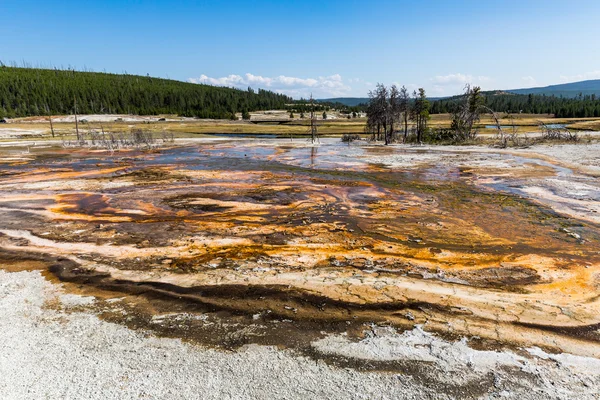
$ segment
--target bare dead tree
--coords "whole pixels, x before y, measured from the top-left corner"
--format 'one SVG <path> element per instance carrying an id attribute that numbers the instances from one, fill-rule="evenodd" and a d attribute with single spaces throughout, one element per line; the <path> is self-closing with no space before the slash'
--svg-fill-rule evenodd
<path id="1" fill-rule="evenodd" d="M 480 87 L 471 87 L 468 83 L 465 87 L 465 91 L 460 100 L 453 114 L 451 129 L 454 133 L 454 141 L 459 142 L 476 139 L 477 131 L 473 129 L 474 124 L 479 122 L 481 112 L 484 108 L 484 99 L 481 94 Z"/>
<path id="2" fill-rule="evenodd" d="M 572 132 L 565 127 L 558 127 L 551 124 L 547 124 L 541 121 L 538 121 L 538 125 L 542 133 L 542 140 L 565 141 L 571 141 L 576 142 L 580 140 L 579 136 L 576 132 Z"/>
<path id="3" fill-rule="evenodd" d="M 50 114 L 49 119 L 50 127 L 52 136 L 53 138 L 55 137 L 55 133 L 53 128 L 52 117 Z"/>
<path id="4" fill-rule="evenodd" d="M 430 109 L 430 103 L 426 95 L 425 89 L 419 87 L 418 91 L 413 92 L 414 101 L 414 105 L 411 109 L 411 115 L 412 119 L 416 122 L 416 126 L 417 142 L 421 144 L 423 139 L 423 136 L 427 129 L 427 123 L 430 117 L 429 111 Z"/>
<path id="5" fill-rule="evenodd" d="M 401 115 L 401 100 L 400 98 L 401 94 L 396 85 L 392 85 L 389 92 L 388 120 L 389 122 L 389 135 L 386 135 L 386 139 L 385 143 L 388 144 L 396 140 L 395 135 L 395 129 L 394 131 L 395 122 L 399 120 Z"/>
<path id="6" fill-rule="evenodd" d="M 509 140 L 515 146 L 521 147 L 529 145 L 529 139 L 527 134 L 519 135 L 518 132 L 518 127 L 515 122 L 513 114 L 508 114 L 509 125 L 510 127 L 509 136 Z"/>
<path id="7" fill-rule="evenodd" d="M 163 143 L 174 143 L 174 135 L 172 131 L 168 131 L 163 128 L 162 133 L 162 139 Z"/>
<path id="8" fill-rule="evenodd" d="M 368 95 L 369 97 L 369 103 L 367 109 L 367 121 L 365 127 L 365 132 L 371 134 L 371 141 L 377 140 L 377 131 L 380 127 L 378 106 L 376 98 L 376 94 L 372 91 L 369 91 Z"/>
<path id="9" fill-rule="evenodd" d="M 387 128 L 389 124 L 389 113 L 388 90 L 383 84 L 378 83 L 375 90 L 369 92 L 369 104 L 367 110 L 367 124 L 368 130 L 372 132 L 373 135 L 372 140 L 381 140 L 384 135 L 387 145 Z"/>
<path id="10" fill-rule="evenodd" d="M 311 92 L 310 101 L 310 105 L 311 109 L 310 116 L 310 126 L 311 142 L 313 143 L 318 142 L 317 120 L 314 108 L 314 100 Z"/>
<path id="11" fill-rule="evenodd" d="M 502 147 L 503 148 L 507 147 L 507 140 L 506 133 L 505 133 L 499 117 L 497 113 L 493 110 L 488 107 L 483 107 L 491 114 L 495 124 L 497 133 L 496 134 L 496 142 L 498 147 Z"/>
<path id="12" fill-rule="evenodd" d="M 378 135 L 377 140 L 381 140 L 384 135 L 385 144 L 387 144 L 387 130 L 389 123 L 389 107 L 388 96 L 389 96 L 387 87 L 385 85 L 378 83 L 376 87 L 376 99 L 377 105 L 376 105 L 378 120 L 378 129 L 377 133 Z M 383 136 L 381 131 L 381 130 L 383 130 Z"/>
<path id="13" fill-rule="evenodd" d="M 410 95 L 408 91 L 404 85 L 400 90 L 399 99 L 399 110 L 402 115 L 403 122 L 404 124 L 404 128 L 403 143 L 406 143 L 407 138 L 408 134 L 408 122 L 410 114 Z"/>
<path id="14" fill-rule="evenodd" d="M 82 140 L 79 133 L 78 124 L 77 107 L 77 103 L 76 96 L 74 96 L 74 112 L 76 128 L 76 132 L 77 140 L 80 141 Z"/>
<path id="15" fill-rule="evenodd" d="M 513 114 L 507 114 L 504 118 L 509 120 L 509 129 L 506 129 L 506 126 L 502 124 L 498 113 L 488 107 L 484 106 L 483 108 L 492 115 L 497 132 L 493 146 L 503 148 L 505 148 L 511 145 L 515 147 L 525 147 L 529 145 L 529 139 L 527 135 L 519 135 L 518 130 Z"/>
<path id="16" fill-rule="evenodd" d="M 63 136 L 63 147 L 90 147 L 106 149 L 112 152 L 116 149 L 123 148 L 143 148 L 148 149 L 155 148 L 158 144 L 151 131 L 139 129 L 134 129 L 128 133 L 120 132 L 107 134 L 101 126 L 101 133 L 94 129 L 81 133 L 79 139 L 75 141 L 66 141 Z M 161 143 L 165 143 L 165 138 Z"/>
<path id="17" fill-rule="evenodd" d="M 376 139 L 376 126 L 377 126 L 373 118 L 367 118 L 367 121 L 364 128 L 364 132 L 368 135 L 368 140 L 371 141 L 375 141 Z"/>

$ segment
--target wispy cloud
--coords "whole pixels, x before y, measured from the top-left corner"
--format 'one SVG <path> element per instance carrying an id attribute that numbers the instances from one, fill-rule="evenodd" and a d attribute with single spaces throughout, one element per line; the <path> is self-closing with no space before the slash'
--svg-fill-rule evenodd
<path id="1" fill-rule="evenodd" d="M 288 95 L 295 98 L 307 98 L 312 94 L 316 98 L 355 96 L 366 96 L 366 92 L 374 88 L 375 83 L 359 78 L 343 79 L 340 73 L 328 76 L 310 77 L 296 77 L 281 75 L 271 77 L 247 73 L 243 75 L 232 74 L 220 77 L 213 77 L 203 74 L 196 78 L 190 78 L 189 82 L 231 87 L 243 89 L 250 87 L 256 89 L 261 88 Z M 404 84 L 411 93 L 419 87 L 424 87 L 427 91 L 429 96 L 436 97 L 455 95 L 462 92 L 466 84 L 478 85 L 488 90 L 494 81 L 490 77 L 478 75 L 478 76 L 460 73 L 454 73 L 446 75 L 439 75 L 432 77 L 426 85 Z M 399 83 L 394 82 L 399 87 L 403 86 Z M 364 92 L 364 94 L 357 94 L 357 92 Z"/>
<path id="2" fill-rule="evenodd" d="M 486 83 L 491 81 L 491 78 L 484 76 L 476 76 L 458 73 L 454 74 L 440 75 L 434 77 L 429 80 L 435 84 L 442 85 L 448 85 L 465 84 L 469 83 L 474 84 Z"/>
<path id="3" fill-rule="evenodd" d="M 525 76 L 521 78 L 521 79 L 524 85 L 525 85 L 528 87 L 533 87 L 538 86 L 537 80 L 534 77 L 530 76 Z"/>
<path id="4" fill-rule="evenodd" d="M 411 83 L 404 84 L 396 81 L 391 83 L 396 86 L 399 90 L 403 85 L 412 95 L 412 92 L 417 90 L 419 87 L 419 85 Z"/>
<path id="5" fill-rule="evenodd" d="M 484 76 L 477 76 L 459 73 L 453 73 L 455 74 L 439 75 L 433 77 L 429 79 L 431 86 L 427 88 L 430 96 L 448 96 L 457 94 L 463 91 L 465 85 L 470 84 L 484 87 L 493 81 L 490 77 Z"/>
<path id="6" fill-rule="evenodd" d="M 564 83 L 574 82 L 578 81 L 596 79 L 600 79 L 600 70 L 593 70 L 595 71 L 591 71 L 580 74 L 568 76 L 562 75 L 560 77 L 561 82 Z"/>
<path id="7" fill-rule="evenodd" d="M 236 75 L 234 74 L 223 77 L 210 77 L 203 74 L 196 78 L 190 78 L 189 81 L 193 83 L 201 83 L 219 86 L 224 86 L 240 88 L 244 89 L 248 87 L 265 89 L 284 94 L 297 98 L 302 97 L 308 98 L 311 93 L 317 98 L 328 97 L 345 96 L 350 93 L 351 87 L 346 83 L 338 73 L 330 76 L 313 78 L 303 78 L 280 75 L 275 77 L 268 77 L 247 73 L 244 75 Z"/>

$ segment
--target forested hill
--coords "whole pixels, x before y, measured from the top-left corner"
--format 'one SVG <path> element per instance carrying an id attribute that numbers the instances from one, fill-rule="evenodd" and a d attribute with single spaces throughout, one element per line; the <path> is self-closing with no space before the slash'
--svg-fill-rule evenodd
<path id="1" fill-rule="evenodd" d="M 485 106 L 494 111 L 510 113 L 553 114 L 557 117 L 562 118 L 573 118 L 600 117 L 600 100 L 594 95 L 584 95 L 573 98 L 543 95 L 527 94 L 517 94 L 498 91 L 496 92 L 483 92 Z M 436 101 L 432 101 L 430 112 L 433 114 L 454 112 L 460 97 L 456 96 L 448 98 L 440 99 Z"/>
<path id="2" fill-rule="evenodd" d="M 338 103 L 347 106 L 351 107 L 356 106 L 360 104 L 366 104 L 370 101 L 368 97 L 363 98 L 359 97 L 351 97 L 349 98 L 337 98 L 319 99 L 316 101 L 323 103 L 330 103 L 334 104 Z"/>
<path id="3" fill-rule="evenodd" d="M 263 90 L 254 91 L 250 89 L 248 91 L 142 76 L 46 69 L 20 68 L 0 66 L 0 117 L 20 117 L 37 115 L 72 114 L 76 100 L 78 114 L 117 114 L 121 113 L 145 115 L 168 114 L 204 118 L 229 118 L 236 112 L 283 108 L 293 100 L 287 96 Z"/>
<path id="4" fill-rule="evenodd" d="M 509 90 L 509 92 L 517 94 L 533 94 L 551 96 L 571 98 L 576 98 L 586 96 L 593 96 L 600 98 L 600 80 L 588 80 L 584 81 L 553 85 L 542 87 L 519 89 Z"/>
<path id="5" fill-rule="evenodd" d="M 600 80 L 588 80 L 584 81 L 533 88 L 482 92 L 487 107 L 496 111 L 502 112 L 519 113 L 553 114 L 557 117 L 581 118 L 586 117 L 600 117 Z M 428 98 L 431 102 L 431 114 L 452 112 L 460 96 L 452 96 L 443 98 Z M 336 104 L 340 103 L 346 106 L 355 106 L 361 104 L 369 104 L 369 98 L 333 98 L 319 100 L 319 102 L 326 102 L 330 104 Z"/>

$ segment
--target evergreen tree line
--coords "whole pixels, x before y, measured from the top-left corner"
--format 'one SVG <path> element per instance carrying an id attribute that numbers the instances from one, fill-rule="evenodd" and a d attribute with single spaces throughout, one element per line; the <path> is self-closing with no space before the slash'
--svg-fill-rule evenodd
<path id="1" fill-rule="evenodd" d="M 486 107 L 495 111 L 516 114 L 520 113 L 535 114 L 553 114 L 558 118 L 577 118 L 600 117 L 600 97 L 593 95 L 581 95 L 574 98 L 568 98 L 551 95 L 517 94 L 502 92 L 481 92 L 483 103 Z M 454 113 L 461 102 L 463 95 L 440 99 L 430 99 L 431 105 L 430 114 L 437 114 Z M 338 103 L 334 104 L 328 103 L 330 107 L 338 109 L 350 109 L 366 113 L 369 103 L 365 103 L 352 107 L 343 106 Z"/>
<path id="2" fill-rule="evenodd" d="M 292 113 L 300 113 L 305 114 L 310 113 L 311 109 L 315 112 L 319 112 L 328 111 L 332 108 L 337 108 L 328 103 L 313 102 L 312 106 L 309 100 L 300 99 L 291 104 L 286 105 L 286 110 Z"/>
<path id="3" fill-rule="evenodd" d="M 76 105 L 78 114 L 133 114 L 142 115 L 177 114 L 182 116 L 204 118 L 232 118 L 236 112 L 243 112 L 271 109 L 281 109 L 293 101 L 290 97 L 261 89 L 256 92 L 250 88 L 246 91 L 237 89 L 190 83 L 146 76 L 127 75 L 52 69 L 19 68 L 2 65 L 0 69 L 0 118 L 8 118 L 45 115 L 74 114 Z"/>
<path id="4" fill-rule="evenodd" d="M 360 112 L 366 112 L 366 105 L 362 104 L 355 106 L 349 106 L 339 102 L 335 102 L 318 100 L 311 105 L 310 100 L 304 99 L 296 100 L 291 104 L 287 104 L 286 110 L 293 113 L 299 113 L 304 114 L 309 113 L 312 109 L 316 112 L 326 112 L 332 110 L 336 110 L 343 114 L 352 115 L 356 116 Z"/>
<path id="5" fill-rule="evenodd" d="M 513 94 L 502 92 L 482 92 L 483 98 L 483 104 L 488 108 L 497 112 L 503 112 L 516 114 L 520 113 L 535 114 L 553 114 L 559 118 L 575 118 L 600 117 L 600 100 L 594 95 L 579 96 L 574 98 L 567 98 L 552 96 L 527 94 L 529 95 Z M 431 114 L 451 113 L 455 112 L 457 105 L 462 97 L 454 97 L 432 101 Z"/>

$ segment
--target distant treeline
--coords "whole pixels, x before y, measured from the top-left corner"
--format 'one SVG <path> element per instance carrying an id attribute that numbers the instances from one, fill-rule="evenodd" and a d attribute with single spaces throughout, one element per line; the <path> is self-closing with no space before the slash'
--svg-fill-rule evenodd
<path id="1" fill-rule="evenodd" d="M 232 118 L 236 112 L 244 112 L 271 109 L 282 109 L 293 100 L 290 97 L 263 90 L 243 90 L 190 83 L 172 80 L 124 74 L 115 74 L 51 69 L 19 68 L 0 65 L 0 118 L 10 118 L 40 115 L 71 114 L 75 112 L 75 102 L 79 114 L 135 114 L 140 115 L 177 114 L 183 116 L 203 118 Z"/>
<path id="2" fill-rule="evenodd" d="M 312 110 L 316 112 L 327 111 L 334 109 L 340 111 L 341 113 L 348 114 L 363 112 L 366 110 L 366 104 L 360 104 L 356 106 L 349 106 L 339 102 L 333 102 L 320 100 L 312 103 L 308 100 L 304 99 L 296 100 L 292 103 L 287 105 L 286 109 L 291 112 L 296 113 L 307 114 Z"/>
<path id="3" fill-rule="evenodd" d="M 569 98 L 551 95 L 518 94 L 503 92 L 482 92 L 485 106 L 497 112 L 539 114 L 553 114 L 559 118 L 575 118 L 600 117 L 600 98 L 593 94 L 589 95 L 581 95 Z M 457 102 L 461 97 L 455 96 L 447 98 L 430 100 L 431 104 L 430 114 L 436 114 L 453 113 L 457 106 Z M 322 106 L 341 110 L 366 112 L 368 107 L 367 103 L 352 107 L 336 102 L 320 101 Z"/>
<path id="4" fill-rule="evenodd" d="M 585 96 L 581 95 L 574 98 L 567 98 L 543 95 L 535 95 L 531 94 L 525 95 L 500 92 L 483 92 L 485 106 L 497 112 L 539 114 L 553 114 L 559 118 L 573 118 L 600 117 L 600 101 L 594 94 Z M 457 97 L 440 99 L 431 102 L 431 114 L 450 113 L 455 112 Z"/>

